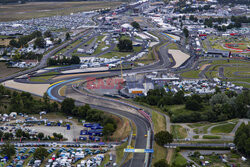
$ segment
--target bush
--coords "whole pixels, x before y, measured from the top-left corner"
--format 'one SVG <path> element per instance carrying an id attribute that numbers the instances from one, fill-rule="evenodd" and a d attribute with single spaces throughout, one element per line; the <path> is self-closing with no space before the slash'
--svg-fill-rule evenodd
<path id="1" fill-rule="evenodd" d="M 203 139 L 220 139 L 222 137 L 219 136 L 209 135 L 205 135 L 204 134 Z"/>

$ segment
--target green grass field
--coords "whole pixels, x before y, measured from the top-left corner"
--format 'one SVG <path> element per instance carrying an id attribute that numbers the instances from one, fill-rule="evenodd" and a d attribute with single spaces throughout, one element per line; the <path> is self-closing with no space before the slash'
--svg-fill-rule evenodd
<path id="1" fill-rule="evenodd" d="M 194 135 L 193 137 L 194 139 L 198 139 L 199 137 L 199 135 Z"/>
<path id="2" fill-rule="evenodd" d="M 180 125 L 172 125 L 171 128 L 171 132 L 173 135 L 174 139 L 183 139 L 187 137 L 187 133 L 185 129 L 186 128 L 184 128 Z"/>
<path id="3" fill-rule="evenodd" d="M 192 70 L 187 72 L 181 73 L 181 75 L 182 77 L 187 78 L 199 78 L 199 76 L 200 70 Z"/>
<path id="4" fill-rule="evenodd" d="M 46 82 L 55 76 L 56 75 L 50 75 L 48 76 L 43 76 L 35 77 L 31 77 L 30 80 L 32 82 Z"/>
<path id="5" fill-rule="evenodd" d="M 210 135 L 205 135 L 204 134 L 203 139 L 220 139 L 221 137 L 220 136 Z"/>
<path id="6" fill-rule="evenodd" d="M 166 129 L 166 122 L 165 117 L 155 111 L 152 111 L 152 120 L 154 124 L 154 133 L 157 133 L 161 131 L 165 131 Z"/>
<path id="7" fill-rule="evenodd" d="M 158 144 L 154 143 L 154 151 L 153 155 L 152 164 L 153 164 L 158 161 L 162 159 L 166 159 L 167 153 L 167 148 L 159 146 Z"/>
<path id="8" fill-rule="evenodd" d="M 111 52 L 107 53 L 99 57 L 106 58 L 112 58 L 116 56 L 117 58 L 126 57 L 126 56 L 131 54 L 131 52 Z"/>
<path id="9" fill-rule="evenodd" d="M 137 62 L 134 63 L 141 63 L 147 65 L 145 64 L 149 64 L 152 63 L 155 59 L 155 57 L 152 50 L 151 50 L 147 53 L 149 54 L 146 54 L 142 57 L 135 61 Z"/>
<path id="10" fill-rule="evenodd" d="M 79 44 L 81 41 L 82 40 L 78 40 L 76 41 L 64 48 L 59 51 L 58 53 L 63 53 L 72 48 Z"/>
<path id="11" fill-rule="evenodd" d="M 217 126 L 211 129 L 211 133 L 230 133 L 232 131 L 236 124 L 227 123 L 229 124 L 221 125 Z"/>
<path id="12" fill-rule="evenodd" d="M 183 167 L 187 165 L 187 161 L 180 153 L 176 153 L 176 157 L 175 155 L 173 162 L 172 163 L 173 166 L 178 166 Z"/>
<path id="13" fill-rule="evenodd" d="M 179 49 L 176 43 L 172 43 L 166 46 L 168 49 L 174 49 L 178 50 Z"/>
<path id="14" fill-rule="evenodd" d="M 241 60 L 215 60 L 211 63 L 208 64 L 211 64 L 212 65 L 205 74 L 208 78 L 218 78 L 219 76 L 218 74 L 219 68 L 223 67 L 224 71 L 224 76 L 228 78 L 224 80 L 227 81 L 233 81 L 234 84 L 248 88 L 250 88 L 250 72 L 249 74 L 248 71 L 250 71 L 250 62 Z M 196 73 L 192 71 L 193 72 L 189 72 L 181 74 L 183 76 L 189 77 L 191 76 L 195 77 Z M 249 84 L 243 83 L 239 83 L 241 82 L 245 82 L 249 83 Z M 236 73 L 236 72 L 239 72 L 237 76 Z M 207 61 L 205 62 L 208 63 Z"/>
<path id="15" fill-rule="evenodd" d="M 129 142 L 126 142 L 122 144 L 121 145 L 116 147 L 116 162 L 118 165 L 121 161 L 124 155 L 124 149 L 127 147 L 128 143 Z"/>
<path id="16" fill-rule="evenodd" d="M 103 36 L 98 36 L 97 41 L 101 41 L 93 54 L 94 55 L 98 54 L 104 51 L 100 50 L 105 47 L 110 47 L 110 45 L 105 45 L 107 44 L 103 41 L 101 40 L 105 37 Z"/>
<path id="17" fill-rule="evenodd" d="M 249 65 L 245 66 L 236 66 L 238 65 L 231 67 L 224 67 L 224 76 L 229 77 L 241 77 L 243 76 L 239 76 L 234 74 L 235 72 L 246 71 L 250 71 L 250 62 Z"/>

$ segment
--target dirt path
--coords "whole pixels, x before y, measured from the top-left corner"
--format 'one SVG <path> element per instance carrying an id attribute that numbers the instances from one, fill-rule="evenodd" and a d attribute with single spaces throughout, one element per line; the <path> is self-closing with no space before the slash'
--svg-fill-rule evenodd
<path id="1" fill-rule="evenodd" d="M 210 64 L 205 64 L 201 66 L 200 69 L 201 71 L 205 69 L 207 66 L 212 65 Z"/>
<path id="2" fill-rule="evenodd" d="M 167 152 L 167 155 L 166 160 L 168 164 L 171 164 L 171 160 L 174 153 L 174 149 L 169 148 Z"/>

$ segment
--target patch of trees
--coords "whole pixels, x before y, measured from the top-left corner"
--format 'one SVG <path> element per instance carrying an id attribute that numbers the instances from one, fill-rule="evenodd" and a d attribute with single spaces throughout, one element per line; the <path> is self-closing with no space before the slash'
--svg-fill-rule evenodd
<path id="1" fill-rule="evenodd" d="M 224 25 L 220 26 L 220 24 L 225 23 L 227 23 L 227 18 L 216 18 L 210 17 L 209 19 L 205 19 L 204 21 L 204 25 L 208 27 L 213 27 L 219 31 L 226 31 L 228 29 L 236 28 L 240 28 L 243 22 L 244 23 L 250 23 L 250 18 L 249 18 L 245 16 L 233 16 L 232 15 L 231 20 L 233 23 L 231 23 L 227 26 Z"/>
<path id="2" fill-rule="evenodd" d="M 65 98 L 61 104 L 61 109 L 56 102 L 51 103 L 47 93 L 44 94 L 43 98 L 38 100 L 34 99 L 30 93 L 25 92 L 19 93 L 15 91 L 11 92 L 4 87 L 5 86 L 0 85 L 0 108 L 3 104 L 4 111 L 3 109 L 2 113 L 8 113 L 13 112 L 29 114 L 38 114 L 42 111 L 53 112 L 62 112 L 68 115 L 76 116 L 77 118 L 86 120 L 87 122 L 91 122 L 100 123 L 104 128 L 103 133 L 107 136 L 112 135 L 115 130 L 116 130 L 117 126 L 115 119 L 108 115 L 105 115 L 104 112 L 96 109 L 92 109 L 88 104 L 79 107 L 75 105 L 75 101 L 70 98 Z M 0 138 L 9 139 L 13 138 L 13 134 L 8 132 L 4 133 L 0 130 Z M 17 137 L 21 137 L 21 136 L 29 138 L 29 135 L 21 130 L 18 130 Z M 59 140 L 64 137 L 60 134 L 53 133 L 54 137 Z M 41 133 L 38 138 L 43 138 Z M 8 105 L 5 105 L 7 101 Z"/>
<path id="3" fill-rule="evenodd" d="M 167 144 L 169 144 L 173 142 L 173 135 L 166 131 L 161 131 L 157 133 L 156 134 L 154 138 L 154 139 L 158 145 L 163 146 Z"/>
<path id="4" fill-rule="evenodd" d="M 120 39 L 118 44 L 117 45 L 118 48 L 120 52 L 128 52 L 133 51 L 133 47 L 132 42 L 130 39 Z"/>
<path id="5" fill-rule="evenodd" d="M 29 53 L 21 54 L 20 60 L 21 59 L 36 60 L 40 61 L 42 59 L 43 55 L 42 54 L 38 54 L 33 52 L 27 52 Z"/>
<path id="6" fill-rule="evenodd" d="M 29 133 L 22 130 L 23 129 L 20 129 L 16 130 L 16 137 L 19 138 L 25 138 L 29 139 L 30 137 Z"/>
<path id="7" fill-rule="evenodd" d="M 53 133 L 54 138 L 57 140 L 62 140 L 63 139 L 63 135 L 60 133 Z"/>
<path id="8" fill-rule="evenodd" d="M 160 107 L 161 108 L 167 105 L 183 104 L 185 100 L 184 93 L 183 91 L 179 91 L 175 94 L 170 92 L 166 93 L 166 91 L 163 88 L 159 89 L 149 90 L 147 96 L 137 97 L 136 96 L 135 101 L 147 103 L 147 104 Z"/>
<path id="9" fill-rule="evenodd" d="M 52 37 L 52 35 L 51 31 L 47 30 L 48 31 L 44 32 L 44 37 L 49 38 L 47 37 Z"/>
<path id="10" fill-rule="evenodd" d="M 40 160 L 44 160 L 49 154 L 46 148 L 42 147 L 39 147 L 39 149 L 38 147 L 34 153 L 33 157 L 35 158 L 33 159 Z"/>
<path id="11" fill-rule="evenodd" d="M 199 6 L 198 8 L 194 8 L 190 6 L 180 7 L 179 5 L 179 8 L 174 11 L 177 12 L 177 11 L 181 13 L 192 13 L 197 11 L 201 12 L 202 11 L 212 9 L 210 8 L 211 6 L 210 5 L 206 5 L 203 7 Z"/>
<path id="12" fill-rule="evenodd" d="M 1 113 L 9 113 L 14 112 L 30 114 L 37 114 L 41 111 L 53 112 L 57 112 L 59 111 L 59 107 L 57 103 L 56 102 L 50 103 L 48 96 L 45 92 L 45 94 L 42 99 L 36 100 L 38 99 L 33 98 L 31 94 L 26 92 L 19 93 L 15 91 L 11 92 L 4 87 L 5 86 L 0 85 L 0 106 L 3 106 Z"/>
<path id="13" fill-rule="evenodd" d="M 140 29 L 140 24 L 137 22 L 135 21 L 131 23 L 132 27 L 136 29 Z"/>
<path id="14" fill-rule="evenodd" d="M 237 130 L 235 134 L 234 142 L 237 148 L 237 150 L 249 157 L 250 155 L 250 125 L 245 125 L 243 122 L 242 124 Z"/>
<path id="15" fill-rule="evenodd" d="M 65 36 L 66 41 L 67 40 L 70 40 L 71 38 L 70 34 L 67 32 Z"/>
<path id="16" fill-rule="evenodd" d="M 160 160 L 155 163 L 154 162 L 154 167 L 169 167 L 169 166 L 166 161 L 165 159 L 162 159 Z"/>
<path id="17" fill-rule="evenodd" d="M 104 125 L 103 134 L 106 136 L 112 135 L 114 131 L 115 131 L 117 127 L 117 123 L 116 122 L 113 118 L 108 115 L 105 115 L 104 112 L 96 109 L 93 109 L 87 104 L 83 106 L 77 107 L 79 106 L 75 106 L 75 100 L 71 98 L 65 98 L 61 104 L 61 110 L 62 112 L 68 114 L 66 115 L 71 115 L 77 117 L 77 118 L 86 120 L 87 122 L 91 122 L 100 123 L 103 127 Z"/>
<path id="18" fill-rule="evenodd" d="M 59 58 L 59 57 L 56 59 L 51 58 L 47 60 L 49 61 L 46 63 L 50 66 L 57 65 L 67 65 L 76 64 L 80 64 L 80 58 L 77 56 L 74 55 L 70 58 L 66 58 L 64 55 L 62 59 Z"/>
<path id="19" fill-rule="evenodd" d="M 34 39 L 37 38 L 42 37 L 42 33 L 39 31 L 35 31 L 29 35 L 27 35 L 19 37 L 17 41 L 14 39 L 10 41 L 10 46 L 18 48 L 23 47 L 29 43 L 27 42 L 29 42 Z"/>
<path id="20" fill-rule="evenodd" d="M 183 30 L 183 32 L 186 38 L 190 37 L 189 36 L 189 32 L 187 28 L 185 27 Z"/>
<path id="21" fill-rule="evenodd" d="M 135 101 L 149 104 L 150 105 L 156 106 L 160 108 L 169 114 L 172 122 L 189 122 L 208 121 L 213 122 L 222 121 L 235 118 L 250 118 L 250 110 L 248 106 L 250 105 L 250 91 L 245 91 L 240 94 L 235 94 L 237 93 L 231 91 L 227 91 L 222 93 L 218 91 L 214 94 L 210 94 L 204 95 L 194 94 L 191 96 L 184 96 L 184 91 L 179 91 L 174 94 L 170 92 L 166 93 L 164 89 L 155 89 L 148 92 L 147 96 L 140 97 L 136 97 Z M 182 103 L 185 107 L 178 109 L 174 110 L 170 110 L 168 106 L 171 105 L 177 105 Z"/>
<path id="22" fill-rule="evenodd" d="M 43 37 L 37 37 L 34 42 L 34 45 L 39 48 L 45 48 L 46 46 L 46 42 Z"/>
<path id="23" fill-rule="evenodd" d="M 9 160 L 14 154 L 15 156 L 16 151 L 14 145 L 8 142 L 6 144 L 5 142 L 2 146 L 1 144 L 1 154 L 7 156 Z"/>

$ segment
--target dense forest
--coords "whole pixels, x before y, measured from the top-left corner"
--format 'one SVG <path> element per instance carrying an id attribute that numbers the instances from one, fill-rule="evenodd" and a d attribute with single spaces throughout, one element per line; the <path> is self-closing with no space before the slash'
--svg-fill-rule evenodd
<path id="1" fill-rule="evenodd" d="M 135 101 L 149 104 L 150 105 L 156 106 L 160 108 L 169 114 L 172 122 L 190 122 L 209 121 L 211 122 L 222 121 L 235 118 L 250 118 L 250 111 L 249 107 L 250 103 L 249 98 L 250 100 L 250 91 L 245 91 L 240 94 L 238 94 L 232 91 L 220 92 L 220 89 L 215 89 L 217 90 L 215 94 L 208 94 L 204 95 L 194 94 L 190 96 L 185 96 L 184 92 L 180 91 L 174 94 L 170 92 L 167 93 L 163 88 L 161 89 L 150 90 L 146 96 L 140 97 L 136 97 Z M 173 106 L 180 106 L 177 109 Z"/>

